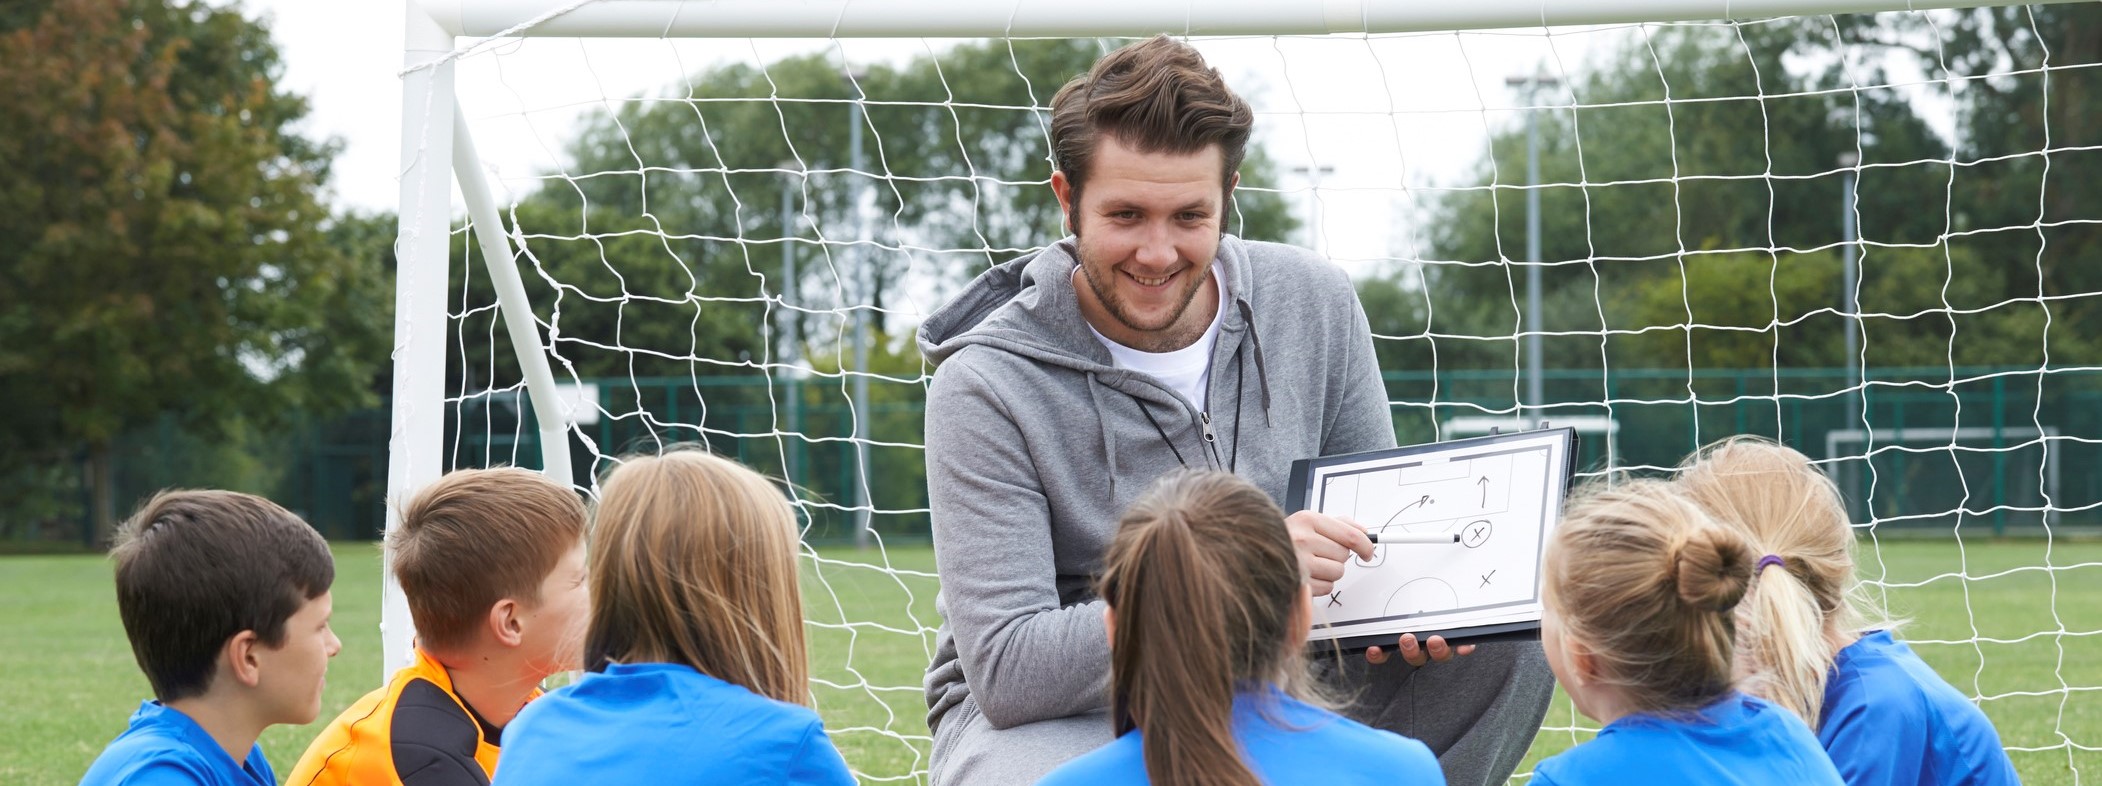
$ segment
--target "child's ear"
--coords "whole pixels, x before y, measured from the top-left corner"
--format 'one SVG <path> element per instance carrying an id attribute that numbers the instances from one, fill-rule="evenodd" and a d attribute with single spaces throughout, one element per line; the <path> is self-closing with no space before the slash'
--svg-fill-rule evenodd
<path id="1" fill-rule="evenodd" d="M 228 639 L 222 648 L 220 661 L 225 673 L 242 686 L 252 688 L 260 683 L 260 661 L 258 650 L 263 646 L 259 636 L 252 630 L 243 630 Z"/>
<path id="2" fill-rule="evenodd" d="M 488 623 L 490 630 L 496 641 L 508 647 L 518 647 L 522 642 L 524 624 L 520 615 L 521 609 L 516 599 L 506 598 L 499 601 L 490 608 Z"/>
<path id="3" fill-rule="evenodd" d="M 1563 645 L 1565 662 L 1569 665 L 1568 680 L 1580 688 L 1594 680 L 1598 673 L 1598 662 L 1593 652 L 1579 639 L 1570 636 L 1565 632 L 1561 640 Z"/>

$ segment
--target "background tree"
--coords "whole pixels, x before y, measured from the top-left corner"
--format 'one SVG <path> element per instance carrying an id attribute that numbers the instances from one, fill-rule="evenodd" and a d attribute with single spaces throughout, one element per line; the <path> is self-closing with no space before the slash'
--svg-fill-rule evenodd
<path id="1" fill-rule="evenodd" d="M 385 355 L 385 285 L 368 262 L 351 258 L 327 242 L 327 211 L 317 196 L 336 148 L 290 130 L 306 113 L 305 101 L 276 87 L 282 65 L 265 29 L 233 10 L 178 0 L 37 0 L 9 4 L 0 21 L 0 181 L 0 242 L 9 262 L 0 268 L 0 401 L 0 434 L 8 443 L 0 473 L 50 474 L 48 468 L 84 451 L 97 530 L 106 532 L 115 517 L 110 446 L 119 435 L 174 412 L 183 428 L 209 438 L 245 422 L 264 424 L 294 408 L 321 414 L 372 401 L 368 385 L 372 364 Z"/>
<path id="2" fill-rule="evenodd" d="M 1575 185 L 1546 189 L 1541 198 L 1544 330 L 1594 333 L 1543 339 L 1548 368 L 1701 368 L 1832 367 L 1844 363 L 1840 250 L 1842 239 L 1840 153 L 1860 153 L 1861 301 L 1869 366 L 2039 363 L 2044 315 L 2035 298 L 2036 175 L 2019 186 L 1960 167 L 1951 187 L 1950 148 L 1900 91 L 1840 89 L 1887 83 L 1878 54 L 1908 45 L 1863 17 L 1726 27 L 1673 27 L 1639 33 L 1571 82 L 1580 109 L 1540 112 L 1540 156 L 1543 182 Z M 1453 192 L 1433 210 L 1431 264 L 1362 282 L 1366 295 L 1400 307 L 1375 313 L 1375 332 L 1401 338 L 1381 345 L 1384 367 L 1437 369 L 1515 369 L 1524 295 L 1524 269 L 1503 263 L 1525 255 L 1525 130 L 1515 124 L 1496 135 L 1475 176 L 1487 188 Z M 2020 117 L 1994 102 L 2019 103 L 2020 79 L 2006 89 L 1961 94 L 1966 140 L 2016 134 L 1978 119 Z M 2089 319 L 2069 305 L 2055 312 L 2054 355 L 2091 349 Z M 2013 35 L 1977 46 L 2017 52 L 1955 60 L 2004 71 L 2034 39 Z M 2061 175 L 2047 199 L 2047 215 L 2078 215 L 2077 177 Z M 2046 262 L 2044 292 L 2096 291 Z M 1976 28 L 2005 31 L 2020 8 L 1967 16 Z M 2040 136 L 2016 122 L 2026 136 L 1995 149 L 2041 151 Z M 2068 234 L 2047 257 L 2066 261 L 2081 245 Z M 2095 123 L 2068 117 L 2056 146 Z M 1951 192 L 1950 218 L 1921 204 Z M 2025 198 L 1965 186 L 1982 179 Z M 1973 142 L 1956 152 L 1959 161 L 1986 154 Z M 1966 227 L 2005 227 L 1974 238 L 1962 235 Z M 1595 330 L 1645 330 L 1609 336 L 1602 347 Z M 2042 155 L 2019 159 L 2040 170 Z M 2027 233 L 2027 248 L 2006 238 Z"/>

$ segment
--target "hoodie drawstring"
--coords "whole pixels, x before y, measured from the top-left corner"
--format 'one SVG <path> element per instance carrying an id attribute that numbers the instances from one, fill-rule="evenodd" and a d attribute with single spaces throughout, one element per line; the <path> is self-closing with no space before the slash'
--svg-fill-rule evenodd
<path id="1" fill-rule="evenodd" d="M 1270 390 L 1267 383 L 1267 370 L 1259 334 L 1251 308 L 1246 301 L 1236 298 L 1235 301 L 1247 328 L 1253 347 L 1259 381 L 1260 399 L 1264 414 L 1266 427 L 1274 427 L 1271 418 L 1271 401 Z"/>
<path id="2" fill-rule="evenodd" d="M 1103 417 L 1104 407 L 1100 392 L 1101 387 L 1097 375 L 1093 370 L 1086 373 L 1089 392 L 1105 447 L 1111 496 L 1115 499 L 1116 485 L 1117 450 L 1115 438 L 1107 417 Z"/>

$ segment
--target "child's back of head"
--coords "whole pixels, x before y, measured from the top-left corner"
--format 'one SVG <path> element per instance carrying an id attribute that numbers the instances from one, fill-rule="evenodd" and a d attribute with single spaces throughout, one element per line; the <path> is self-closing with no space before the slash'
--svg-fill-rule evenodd
<path id="1" fill-rule="evenodd" d="M 1293 772 L 1306 779 L 1352 782 L 1368 775 L 1417 783 L 1443 782 L 1434 758 L 1423 744 L 1355 723 L 1329 711 L 1310 679 L 1304 654 L 1312 612 L 1304 572 L 1280 507 L 1251 482 L 1222 471 L 1175 471 L 1161 478 L 1127 510 L 1109 547 L 1099 582 L 1099 594 L 1107 604 L 1112 666 L 1110 708 L 1116 732 L 1125 738 L 1060 768 L 1045 783 L 1129 782 L 1140 772 L 1153 783 L 1258 784 L 1256 770 Z"/>
<path id="2" fill-rule="evenodd" d="M 1582 704 L 1587 687 L 1606 687 L 1597 705 L 1634 713 L 1690 712 L 1729 694 L 1733 687 L 1734 608 L 1746 593 L 1752 565 L 1751 548 L 1739 534 L 1714 524 L 1707 515 L 1663 481 L 1626 480 L 1613 487 L 1589 489 L 1569 502 L 1544 561 L 1544 597 L 1550 620 L 1548 638 L 1573 640 L 1593 664 L 1588 673 L 1563 680 L 1586 713 L 1600 717 Z M 1548 641 L 1551 665 L 1561 660 L 1556 641 Z M 1563 661 L 1557 671 L 1568 671 L 1571 665 Z"/>
<path id="3" fill-rule="evenodd" d="M 255 740 L 269 725 L 310 723 L 318 715 L 327 664 L 341 646 L 329 626 L 334 563 L 326 542 L 298 517 L 261 497 L 225 491 L 165 491 L 154 496 L 119 529 L 111 552 L 119 613 L 137 661 L 158 700 L 141 704 L 127 729 L 95 760 L 82 783 L 118 783 L 160 772 L 180 772 L 232 779 L 274 777 Z"/>
<path id="4" fill-rule="evenodd" d="M 1759 554 L 1750 599 L 1739 612 L 1741 672 L 1755 677 L 1755 690 L 1816 728 L 1837 638 L 1870 627 L 1854 594 L 1858 591 L 1853 554 L 1854 537 L 1844 502 L 1833 482 L 1805 455 L 1789 447 L 1761 439 L 1737 437 L 1708 446 L 1685 460 L 1674 484 L 1720 524 L 1740 532 Z"/>
<path id="5" fill-rule="evenodd" d="M 1835 484 L 1802 452 L 1759 438 L 1736 437 L 1708 446 L 1686 460 L 1674 484 L 1722 524 L 1744 533 L 1759 553 L 1749 599 L 1740 610 L 1739 667 L 1749 689 L 1788 710 L 1816 732 L 1831 761 L 1850 782 L 2018 784 L 2019 780 L 1992 722 L 1970 697 L 1955 689 L 1891 633 L 1898 624 L 1881 616 L 1862 594 L 1852 551 L 1856 541 L 1845 504 Z"/>
<path id="6" fill-rule="evenodd" d="M 597 671 L 610 662 L 654 662 L 683 664 L 779 701 L 808 704 L 808 673 L 797 566 L 799 541 L 793 513 L 785 497 L 767 479 L 733 461 L 694 449 L 629 459 L 606 477 L 597 509 L 589 561 L 593 615 L 585 641 L 584 667 Z"/>
<path id="7" fill-rule="evenodd" d="M 602 481 L 589 548 L 590 621 L 583 648 L 588 674 L 529 705 L 506 735 L 507 748 L 495 782 L 499 786 L 569 786 L 576 783 L 714 783 L 851 784 L 855 780 L 812 710 L 797 564 L 800 542 L 790 502 L 768 480 L 735 462 L 692 449 L 626 459 Z"/>
<path id="8" fill-rule="evenodd" d="M 1738 532 L 1717 524 L 1669 481 L 1625 480 L 1584 490 L 1567 505 L 1545 555 L 1542 637 L 1551 669 L 1580 711 L 1606 725 L 1596 738 L 1537 764 L 1535 782 L 1564 786 L 1634 782 L 1706 783 L 1745 786 L 1842 786 L 1840 776 L 1808 727 L 1781 708 L 1737 691 L 1734 669 L 1735 609 L 1746 595 L 1754 565 L 1753 548 Z"/>

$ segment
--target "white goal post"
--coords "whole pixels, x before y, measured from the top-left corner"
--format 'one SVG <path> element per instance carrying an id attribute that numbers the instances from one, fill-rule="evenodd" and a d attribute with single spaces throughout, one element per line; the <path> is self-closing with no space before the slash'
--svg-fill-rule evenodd
<path id="1" fill-rule="evenodd" d="M 896 39 L 976 38 L 1009 39 L 1113 37 L 1132 38 L 1162 33 L 1189 37 L 1372 36 L 1412 33 L 1555 28 L 1590 25 L 1635 25 L 1718 20 L 1725 22 L 1802 15 L 1829 15 L 1956 8 L 1978 4 L 1974 2 L 1883 0 L 1485 0 L 1445 3 L 1410 0 L 971 0 L 408 0 L 402 78 L 402 111 L 392 405 L 387 486 L 387 532 L 396 530 L 399 504 L 435 480 L 451 465 L 446 443 L 449 410 L 469 396 L 447 390 L 449 364 L 463 364 L 452 330 L 468 308 L 455 299 L 463 242 L 462 225 L 473 226 L 467 258 L 478 260 L 470 273 L 489 277 L 474 283 L 491 290 L 494 307 L 471 309 L 485 320 L 500 319 L 517 367 L 518 384 L 497 391 L 493 379 L 473 383 L 493 386 L 481 392 L 529 402 L 532 424 L 524 423 L 526 407 L 519 406 L 519 431 L 537 433 L 543 472 L 567 485 L 621 445 L 592 442 L 594 430 L 636 414 L 643 423 L 654 423 L 649 412 L 619 413 L 595 408 L 595 403 L 620 391 L 619 380 L 581 378 L 573 371 L 563 374 L 562 342 L 578 340 L 564 333 L 559 318 L 552 324 L 535 316 L 530 285 L 550 274 L 525 263 L 526 247 L 537 241 L 528 230 L 515 234 L 500 229 L 519 219 L 515 210 L 508 214 L 497 197 L 503 174 L 493 179 L 477 148 L 476 132 L 462 106 L 474 106 L 475 97 L 459 95 L 458 68 L 463 61 L 507 47 L 523 39 Z M 1854 396 L 1865 400 L 1899 384 L 1849 378 L 1845 385 L 1809 393 L 1784 392 L 1779 351 L 1781 329 L 1793 326 L 1779 314 L 1779 295 L 1775 295 L 1775 319 L 1764 328 L 1775 333 L 1772 394 L 1739 392 L 1736 398 L 1705 398 L 1695 391 L 1691 338 L 1687 342 L 1687 379 L 1682 391 L 1616 392 L 1604 369 L 1598 368 L 1604 392 L 1570 406 L 1540 401 L 1537 387 L 1532 398 L 1506 407 L 1442 400 L 1435 366 L 1429 405 L 1400 398 L 1393 403 L 1398 414 L 1429 414 L 1430 427 L 1443 435 L 1541 420 L 1577 424 L 1602 438 L 1608 464 L 1620 469 L 1625 443 L 1657 432 L 1656 419 L 1643 420 L 1643 409 L 1679 406 L 1693 410 L 1690 449 L 1696 441 L 1725 435 L 1702 428 L 1700 406 L 1771 401 L 1773 433 L 1783 428 L 1783 405 L 1827 402 Z M 1790 434 L 1825 433 L 1827 457 L 1844 449 L 1907 450 L 1901 443 L 1953 442 L 1977 436 L 1962 426 L 1959 401 L 1957 421 L 1948 429 L 1914 428 L 1901 433 L 1867 425 L 1868 418 L 1850 409 L 1855 421 L 1802 427 Z M 1509 336 L 1454 336 L 1433 333 L 1427 322 L 1422 336 L 1399 336 L 1435 341 L 1509 341 L 1515 348 L 1518 337 L 1592 337 L 1603 357 L 1605 340 L 1675 329 L 1690 333 L 1700 325 L 1689 302 L 1683 323 L 1607 327 L 1604 306 L 1599 307 L 1599 329 L 1558 332 L 1512 321 Z M 382 676 L 410 662 L 415 634 L 405 600 L 389 568 L 382 588 Z M 2096 443 L 2075 426 L 2045 427 L 2039 422 L 2025 431 L 2013 426 L 1995 433 L 2042 443 L 2050 472 L 2043 519 L 2047 527 L 2058 523 L 2060 445 Z M 866 493 L 869 445 L 914 448 L 918 445 L 883 442 L 871 436 L 863 419 L 871 416 L 866 397 L 854 399 L 851 436 L 805 435 L 797 425 L 773 426 L 773 434 L 735 433 L 738 438 L 788 435 L 790 441 L 843 443 L 862 447 L 857 468 Z M 711 362 L 754 369 L 767 375 L 768 401 L 773 403 L 774 387 L 792 388 L 811 368 L 795 368 L 774 358 L 768 345 L 760 359 L 707 358 Z M 1877 314 L 1858 304 L 1850 310 L 1827 308 L 1821 315 L 1861 323 L 1865 317 L 1948 320 L 1950 333 L 1957 333 L 1956 318 L 1976 311 L 1951 305 L 1945 288 L 1939 310 Z M 883 728 L 866 731 L 914 744 L 924 741 L 925 724 L 900 712 Z M 797 504 L 855 513 L 865 524 L 876 512 L 922 514 L 923 510 L 882 510 L 865 497 L 842 504 L 799 500 Z M 915 382 L 881 377 L 865 365 L 851 368 L 844 359 L 821 377 L 864 384 L 871 376 L 889 382 Z M 819 239 L 829 265 L 831 249 L 869 242 L 867 221 L 837 237 Z M 800 156 L 778 170 L 802 177 L 804 196 L 838 182 L 812 178 L 813 169 L 797 171 L 789 164 L 803 166 Z M 865 327 L 877 303 L 835 307 L 833 315 Z M 1034 107 L 977 107 L 1042 113 L 1057 85 L 1032 84 Z M 2045 340 L 2043 366 L 2035 369 L 2039 401 L 2044 398 L 2043 379 L 2070 367 L 2051 361 L 2049 340 Z M 742 301 L 793 311 L 784 295 L 763 289 Z M 894 682 L 870 683 L 858 673 L 853 676 L 865 690 L 912 694 L 920 688 Z M 1575 734 L 1591 729 L 1572 716 L 1554 715 L 1545 729 Z M 1536 250 L 1529 262 L 1514 262 L 1515 250 L 1502 260 L 1507 272 L 1523 263 L 1537 268 L 1561 264 L 1593 263 L 1597 259 L 1542 263 Z M 1723 249 L 1755 255 L 1799 251 L 1770 238 L 1764 247 Z M 1952 336 L 1947 386 L 1940 388 L 1956 399 L 1960 382 Z M 912 781 L 924 776 L 926 763 L 915 755 L 912 772 L 866 779 Z M 1975 680 L 1957 686 L 1975 698 L 1993 699 L 2015 693 L 1994 694 Z M 2061 672 L 2054 692 L 2064 696 L 2101 689 L 2068 684 Z M 2097 296 L 2092 293 L 2045 297 L 2040 290 L 2032 300 L 2048 312 L 2051 300 Z M 749 241 L 754 246 L 778 240 L 784 254 L 796 253 L 790 236 Z M 1710 252 L 1691 248 L 1685 237 L 1679 237 L 1677 255 L 1682 258 Z M 2066 740 L 2063 749 L 2087 751 L 2098 739 Z M 872 622 L 846 627 L 916 635 Z M 772 211 L 771 192 L 765 204 L 738 203 L 740 210 Z M 1998 642 L 1976 631 L 1975 616 L 1969 646 Z M 1654 179 L 1669 182 L 1675 193 L 1680 176 L 1674 157 L 1670 175 Z M 571 456 L 570 445 L 578 439 L 596 454 Z M 964 251 L 1017 252 L 988 242 Z M 886 178 L 863 171 L 858 154 L 854 165 L 837 171 Z M 1956 169 L 1954 151 L 1930 162 Z M 619 338 L 586 337 L 586 341 L 611 341 L 615 350 L 627 350 Z M 1438 260 L 1439 264 L 1484 266 L 1496 262 Z M 1870 363 L 1865 345 L 1847 363 Z M 1943 228 L 1940 243 L 1969 231 Z M 1761 328 L 1729 325 L 1718 330 L 1758 332 Z M 796 464 L 783 453 L 783 472 L 793 474 Z M 1769 199 L 1774 172 L 1770 155 L 1766 174 Z M 1308 164 L 1307 170 L 1318 194 L 1318 169 Z M 1582 181 L 1580 189 L 1623 184 Z M 707 434 L 698 419 L 691 426 L 691 433 Z M 827 99 L 832 102 L 861 104 L 866 99 Z M 729 164 L 718 164 L 720 171 L 727 187 Z M 1425 264 L 1424 259 L 1398 256 L 1406 263 Z M 1652 103 L 1671 109 L 1668 95 Z M 741 224 L 734 242 L 746 246 Z M 1833 244 L 1810 251 L 1837 253 Z M 703 385 L 698 373 L 692 385 L 696 394 Z M 2102 369 L 2075 365 L 2071 370 L 2088 372 Z M 1762 118 L 1767 94 L 1759 87 Z M 631 378 L 636 398 L 640 398 L 640 383 Z M 2045 0 L 2034 5 L 2049 5 L 2072 0 Z M 1636 465 L 1634 469 L 1663 469 L 1657 465 Z M 1391 189 L 1404 192 L 1411 187 L 1405 182 Z M 646 174 L 652 166 L 645 162 L 636 168 Z M 856 211 L 862 211 L 860 193 L 855 194 Z M 1505 183 L 1483 188 L 1521 188 Z M 781 214 L 790 214 L 784 193 Z M 1536 189 L 1545 184 L 1530 182 L 1522 188 Z M 2058 150 L 2047 141 L 2044 155 Z M 858 152 L 861 126 L 854 127 Z M 806 206 L 803 220 L 815 221 Z M 861 259 L 845 251 L 849 263 Z M 1503 291 L 1490 293 L 1500 303 Z M 2059 749 L 2056 744 L 2031 750 Z M 677 233 L 658 227 L 663 236 Z M 1510 399 L 1519 399 L 1515 384 Z"/>

